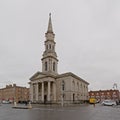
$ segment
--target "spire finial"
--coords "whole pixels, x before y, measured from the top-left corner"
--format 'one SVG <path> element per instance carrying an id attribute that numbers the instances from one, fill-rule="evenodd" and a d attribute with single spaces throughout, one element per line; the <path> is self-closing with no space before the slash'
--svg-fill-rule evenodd
<path id="1" fill-rule="evenodd" d="M 51 17 L 51 13 L 49 13 L 49 17 L 48 28 L 47 32 L 49 32 L 53 33 L 52 24 Z"/>

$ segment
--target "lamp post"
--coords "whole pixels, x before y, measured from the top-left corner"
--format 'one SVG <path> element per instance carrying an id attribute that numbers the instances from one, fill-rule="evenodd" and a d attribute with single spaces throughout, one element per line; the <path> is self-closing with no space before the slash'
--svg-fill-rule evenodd
<path id="1" fill-rule="evenodd" d="M 117 91 L 117 83 L 114 83 L 113 86 L 114 91 L 116 89 Z"/>
<path id="2" fill-rule="evenodd" d="M 16 87 L 13 83 L 13 87 L 14 97 L 14 106 L 16 107 L 17 106 L 16 101 Z"/>

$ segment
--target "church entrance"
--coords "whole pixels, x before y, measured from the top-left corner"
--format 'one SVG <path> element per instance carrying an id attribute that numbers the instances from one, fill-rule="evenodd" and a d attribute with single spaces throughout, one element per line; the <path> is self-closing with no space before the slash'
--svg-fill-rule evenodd
<path id="1" fill-rule="evenodd" d="M 46 104 L 47 100 L 47 95 L 44 95 L 44 104 Z"/>

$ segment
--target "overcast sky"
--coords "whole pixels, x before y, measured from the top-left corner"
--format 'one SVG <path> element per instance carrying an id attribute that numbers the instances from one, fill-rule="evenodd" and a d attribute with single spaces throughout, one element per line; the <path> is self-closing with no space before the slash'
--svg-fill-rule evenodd
<path id="1" fill-rule="evenodd" d="M 58 72 L 60 73 L 71 72 L 79 76 L 85 80 L 90 83 L 89 90 L 112 89 L 114 83 L 117 83 L 118 89 L 120 89 L 120 25 L 120 0 L 0 0 L 0 88 L 4 87 L 7 84 L 11 84 L 16 83 L 17 85 L 28 86 L 29 79 L 32 75 L 38 71 L 41 71 L 42 66 L 41 61 L 42 54 L 44 50 L 45 33 L 47 30 L 49 13 L 51 12 L 52 16 L 52 21 L 54 33 L 55 33 L 56 49 L 59 61 L 58 66 Z"/>

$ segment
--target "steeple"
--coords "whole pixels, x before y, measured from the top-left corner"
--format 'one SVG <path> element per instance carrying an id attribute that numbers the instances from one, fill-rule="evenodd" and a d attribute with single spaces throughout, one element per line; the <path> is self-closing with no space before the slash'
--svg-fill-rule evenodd
<path id="1" fill-rule="evenodd" d="M 49 13 L 49 17 L 48 28 L 47 33 L 53 33 L 52 24 L 51 17 L 51 13 Z"/>
<path id="2" fill-rule="evenodd" d="M 48 27 L 47 31 L 45 35 L 46 39 L 47 40 L 45 41 L 50 40 L 54 41 L 54 38 L 55 34 L 53 32 L 52 23 L 51 16 L 51 12 L 49 15 Z"/>
<path id="3" fill-rule="evenodd" d="M 55 34 L 53 33 L 52 24 L 51 18 L 51 14 L 50 12 L 49 17 L 48 26 L 47 33 L 45 33 L 45 35 L 46 39 L 44 43 L 45 47 L 45 51 L 43 52 L 43 56 L 41 60 L 42 60 L 42 72 L 44 72 L 49 74 L 53 73 L 51 74 L 57 74 L 57 70 L 58 62 L 57 55 L 55 51 L 55 44 L 56 44 L 54 40 Z"/>

